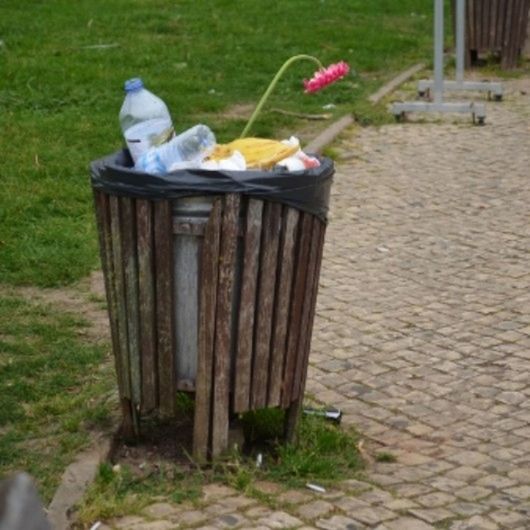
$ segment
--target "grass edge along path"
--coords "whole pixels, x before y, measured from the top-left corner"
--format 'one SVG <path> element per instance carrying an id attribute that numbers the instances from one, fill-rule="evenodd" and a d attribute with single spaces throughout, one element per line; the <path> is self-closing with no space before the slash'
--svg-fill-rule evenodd
<path id="1" fill-rule="evenodd" d="M 0 458 L 0 478 L 20 469 L 31 474 L 36 480 L 40 494 L 45 504 L 51 499 L 63 472 L 81 450 L 90 445 L 95 434 L 108 431 L 111 426 L 115 397 L 115 384 L 112 366 L 108 359 L 108 346 L 86 341 L 85 334 L 88 323 L 74 314 L 61 311 L 48 304 L 29 301 L 13 293 L 2 292 L 0 299 Z"/>
<path id="2" fill-rule="evenodd" d="M 174 504 L 182 503 L 199 509 L 203 505 L 202 488 L 208 484 L 221 483 L 272 508 L 279 508 L 276 496 L 262 491 L 259 486 L 264 482 L 275 483 L 282 490 L 305 488 L 307 482 L 315 482 L 322 486 L 329 487 L 342 480 L 358 478 L 363 468 L 363 462 L 357 446 L 359 438 L 353 429 L 333 425 L 318 417 L 302 417 L 299 428 L 299 442 L 293 445 L 273 444 L 245 455 L 237 448 L 208 466 L 181 466 L 165 462 L 157 462 L 145 476 L 139 475 L 128 466 L 106 462 L 101 464 L 95 480 L 88 490 L 75 515 L 77 523 L 84 529 L 99 520 L 108 520 L 120 516 L 140 514 L 146 506 L 164 499 Z M 282 415 L 280 410 L 262 410 L 250 415 L 246 425 L 255 429 L 254 434 L 262 443 L 267 437 L 277 435 L 276 420 Z M 261 454 L 263 465 L 256 467 L 257 453 Z"/>

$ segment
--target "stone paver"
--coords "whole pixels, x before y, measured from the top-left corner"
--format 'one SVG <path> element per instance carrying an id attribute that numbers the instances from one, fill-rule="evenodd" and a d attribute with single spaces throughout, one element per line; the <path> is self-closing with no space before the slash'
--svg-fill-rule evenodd
<path id="1" fill-rule="evenodd" d="M 343 408 L 345 425 L 352 424 L 367 439 L 366 445 L 396 455 L 396 463 L 369 463 L 366 481 L 355 480 L 338 483 L 336 495 L 326 497 L 306 491 L 283 493 L 267 483 L 261 489 L 272 494 L 281 507 L 274 510 L 257 501 L 247 502 L 233 489 L 215 485 L 208 487 L 203 504 L 179 515 L 164 503 L 151 510 L 158 520 L 165 511 L 180 528 L 202 525 L 206 528 L 295 528 L 408 530 L 524 529 L 530 523 L 530 80 L 507 81 L 504 103 L 487 103 L 487 126 L 471 127 L 468 117 L 415 118 L 416 122 L 351 131 L 335 147 L 340 156 L 332 196 L 331 220 L 327 233 L 307 385 L 307 389 L 318 401 Z M 132 529 L 153 520 L 130 518 Z M 124 519 L 105 523 L 124 529 Z"/>

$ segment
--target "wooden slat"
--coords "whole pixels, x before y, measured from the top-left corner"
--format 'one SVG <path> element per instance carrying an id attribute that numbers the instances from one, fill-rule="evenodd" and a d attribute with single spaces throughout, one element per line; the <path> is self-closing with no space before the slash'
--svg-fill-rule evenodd
<path id="1" fill-rule="evenodd" d="M 489 45 L 491 50 L 495 51 L 496 47 L 497 37 L 497 24 L 496 22 L 498 14 L 498 0 L 490 0 L 490 10 L 489 33 Z"/>
<path id="2" fill-rule="evenodd" d="M 479 0 L 481 1 L 475 3 L 475 27 L 477 43 L 477 49 L 482 51 L 483 47 L 482 35 L 483 17 L 483 8 L 484 0 Z"/>
<path id="3" fill-rule="evenodd" d="M 501 55 L 501 68 L 506 69 L 510 68 L 511 56 L 511 52 L 510 48 L 512 44 L 513 40 L 512 24 L 513 12 L 513 5 L 515 0 L 506 0 L 504 27 L 503 45 Z"/>
<path id="4" fill-rule="evenodd" d="M 154 203 L 154 229 L 155 251 L 156 299 L 157 347 L 159 394 L 159 411 L 162 417 L 169 417 L 174 415 L 176 394 L 175 383 L 174 337 L 173 276 L 173 256 L 171 206 L 170 201 L 160 201 Z"/>
<path id="5" fill-rule="evenodd" d="M 268 395 L 268 407 L 275 407 L 280 405 L 283 371 L 286 348 L 287 331 L 294 270 L 295 247 L 299 216 L 299 211 L 293 208 L 284 207 L 284 219 L 279 254 L 279 273 L 276 285 L 276 292 L 274 316 L 270 373 Z"/>
<path id="6" fill-rule="evenodd" d="M 523 4 L 523 0 L 514 0 L 514 3 L 512 17 L 511 33 L 512 33 L 510 49 L 509 62 L 510 68 L 515 68 L 517 64 L 517 60 L 519 48 L 519 42 L 520 34 L 519 29 L 522 12 L 521 13 L 521 8 Z"/>
<path id="7" fill-rule="evenodd" d="M 132 400 L 135 410 L 139 410 L 141 399 L 141 372 L 139 328 L 138 279 L 138 266 L 136 248 L 136 216 L 134 199 L 124 197 L 119 199 L 121 203 L 121 223 L 124 271 L 125 280 L 127 324 L 129 347 L 129 356 Z"/>
<path id="8" fill-rule="evenodd" d="M 256 310 L 256 320 L 255 349 L 252 372 L 252 392 L 251 405 L 252 409 L 264 408 L 267 403 L 267 394 L 269 379 L 269 366 L 271 351 L 271 341 L 275 290 L 278 265 L 277 261 L 280 238 L 281 224 L 281 215 L 282 207 L 280 203 L 266 202 L 263 215 L 263 221 L 262 242 L 261 246 L 258 291 L 259 295 Z"/>
<path id="9" fill-rule="evenodd" d="M 255 307 L 259 261 L 262 224 L 263 201 L 250 198 L 248 203 L 243 244 L 244 248 L 240 303 L 237 338 L 235 369 L 235 375 L 234 402 L 233 406 L 234 412 L 240 413 L 249 410 L 250 404 L 250 390 L 253 350 Z"/>
<path id="10" fill-rule="evenodd" d="M 515 51 L 515 62 L 514 66 L 517 66 L 517 61 L 521 55 L 522 52 L 525 45 L 526 37 L 526 33 L 528 22 L 528 16 L 530 8 L 530 2 L 527 0 L 519 0 L 519 9 L 516 22 L 517 30 L 517 43 Z"/>
<path id="11" fill-rule="evenodd" d="M 513 24 L 513 29 L 512 27 L 514 41 L 513 52 L 514 66 L 515 66 L 519 52 L 519 48 L 525 43 L 520 41 L 522 37 L 521 28 L 521 23 L 524 17 L 522 10 L 525 4 L 524 0 L 516 0 L 515 4 Z"/>
<path id="12" fill-rule="evenodd" d="M 296 432 L 296 428 L 298 423 L 301 412 L 302 404 L 302 399 L 290 403 L 286 410 L 284 424 L 284 438 L 286 443 L 290 444 L 295 443 Z"/>
<path id="13" fill-rule="evenodd" d="M 319 227 L 319 234 L 314 234 L 318 239 L 317 245 L 316 268 L 313 279 L 313 285 L 309 287 L 310 293 L 308 299 L 308 303 L 311 309 L 307 330 L 304 336 L 305 344 L 303 348 L 305 353 L 304 367 L 299 392 L 297 397 L 291 404 L 286 412 L 284 428 L 284 436 L 287 443 L 292 443 L 295 441 L 296 427 L 300 416 L 303 400 L 307 376 L 307 368 L 310 351 L 312 333 L 316 309 L 316 305 L 324 242 L 324 238 L 326 226 L 318 220 L 314 220 L 321 225 Z"/>
<path id="14" fill-rule="evenodd" d="M 471 65 L 471 50 L 473 49 L 472 34 L 471 26 L 472 22 L 471 15 L 471 8 L 470 4 L 471 0 L 466 1 L 465 18 L 465 68 L 469 68 Z M 453 0 L 454 25 L 455 47 L 456 45 L 456 0 Z"/>
<path id="15" fill-rule="evenodd" d="M 297 347 L 298 351 L 291 395 L 291 401 L 303 398 L 301 388 L 307 368 L 308 357 L 306 349 L 307 339 L 311 332 L 310 325 L 314 308 L 312 304 L 316 297 L 314 296 L 315 284 L 315 278 L 318 268 L 318 262 L 320 251 L 322 223 L 317 217 L 313 217 L 312 222 L 310 248 L 307 271 L 305 290 L 305 302 L 303 308 L 300 326 L 301 331 Z"/>
<path id="16" fill-rule="evenodd" d="M 498 0 L 497 9 L 497 18 L 495 22 L 495 50 L 501 52 L 504 41 L 504 11 L 506 7 L 504 0 Z"/>
<path id="17" fill-rule="evenodd" d="M 135 434 L 135 426 L 137 425 L 135 408 L 132 405 L 132 397 L 129 356 L 128 334 L 126 310 L 125 277 L 123 262 L 123 251 L 120 215 L 120 198 L 113 196 L 109 196 L 110 218 L 110 224 L 112 244 L 112 256 L 116 294 L 116 303 L 119 343 L 120 345 L 120 364 L 122 380 L 122 389 L 121 402 L 123 422 L 122 427 L 123 435 L 127 438 L 132 438 Z"/>
<path id="18" fill-rule="evenodd" d="M 481 31 L 481 36 L 484 49 L 488 50 L 490 49 L 489 42 L 489 28 L 491 0 L 483 0 L 483 11 Z"/>
<path id="19" fill-rule="evenodd" d="M 221 200 L 216 200 L 213 205 L 208 222 L 205 229 L 205 235 L 201 251 L 200 272 L 198 353 L 196 383 L 193 448 L 194 457 L 199 461 L 207 460 L 211 433 L 211 422 L 214 346 L 215 321 L 217 298 L 219 252 L 221 224 Z"/>
<path id="20" fill-rule="evenodd" d="M 299 224 L 299 238 L 295 266 L 296 274 L 294 283 L 289 318 L 286 358 L 283 378 L 282 399 L 282 405 L 287 408 L 290 405 L 294 375 L 296 364 L 297 350 L 299 337 L 303 306 L 305 302 L 305 294 L 307 269 L 311 234 L 312 216 L 307 213 L 302 213 Z"/>
<path id="21" fill-rule="evenodd" d="M 470 50 L 477 50 L 476 34 L 475 27 L 476 22 L 475 7 L 475 0 L 467 0 L 467 13 L 469 42 Z"/>
<path id="22" fill-rule="evenodd" d="M 219 264 L 219 278 L 217 300 L 215 342 L 214 381 L 214 392 L 212 430 L 212 457 L 215 457 L 227 448 L 228 440 L 230 376 L 230 366 L 232 319 L 232 299 L 237 243 L 240 196 L 236 194 L 226 194 L 224 203 L 221 236 Z"/>
<path id="23" fill-rule="evenodd" d="M 311 342 L 318 295 L 320 274 L 321 269 L 326 227 L 326 224 L 319 221 L 320 223 L 317 248 L 316 268 L 313 280 L 313 284 L 310 288 L 310 304 L 311 310 L 307 328 L 307 332 L 304 337 L 306 342 L 304 348 L 306 360 L 305 361 L 305 365 L 307 368 L 311 347 Z M 300 396 L 303 397 L 307 376 L 307 369 L 305 369 L 302 375 L 302 379 L 300 392 Z"/>
<path id="24" fill-rule="evenodd" d="M 153 209 L 151 201 L 138 199 L 136 204 L 137 245 L 138 261 L 140 337 L 142 394 L 141 407 L 142 412 L 146 413 L 155 409 L 158 404 L 158 392 L 156 346 L 156 329 L 154 260 L 153 252 L 154 246 Z"/>
<path id="25" fill-rule="evenodd" d="M 112 346 L 120 397 L 123 393 L 123 378 L 121 364 L 120 348 L 118 328 L 118 322 L 117 299 L 113 266 L 112 243 L 110 220 L 109 200 L 108 195 L 97 190 L 94 190 L 94 201 L 99 241 L 101 262 L 104 279 L 111 335 Z"/>
<path id="26" fill-rule="evenodd" d="M 521 40 L 520 38 L 521 46 L 521 53 L 525 49 L 525 45 L 530 35 L 528 34 L 530 13 L 530 0 L 524 0 L 522 10 L 523 8 L 523 14 L 521 22 Z"/>
<path id="27" fill-rule="evenodd" d="M 483 37 L 485 44 L 486 49 L 490 50 L 494 49 L 493 48 L 492 44 L 493 40 L 491 37 L 491 32 L 492 24 L 494 21 L 493 10 L 494 4 L 494 0 L 487 0 L 485 10 L 485 20 L 483 30 Z"/>
<path id="28" fill-rule="evenodd" d="M 501 68 L 507 68 L 508 50 L 510 41 L 510 28 L 511 22 L 512 4 L 512 0 L 505 0 L 504 14 L 503 21 L 503 37 L 501 53 Z"/>

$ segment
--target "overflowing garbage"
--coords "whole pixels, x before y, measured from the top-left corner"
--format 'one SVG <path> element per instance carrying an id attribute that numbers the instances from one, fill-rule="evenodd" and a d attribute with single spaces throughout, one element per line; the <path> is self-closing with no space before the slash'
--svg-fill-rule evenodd
<path id="1" fill-rule="evenodd" d="M 290 171 L 301 171 L 321 166 L 319 159 L 304 153 L 297 138 L 293 137 L 280 141 L 262 138 L 240 138 L 226 144 L 218 144 L 215 135 L 207 125 L 199 124 L 176 135 L 168 107 L 160 98 L 145 88 L 141 79 L 135 78 L 125 82 L 125 98 L 119 114 L 121 129 L 134 164 L 135 170 L 156 175 L 166 175 L 184 169 L 227 170 L 272 170 L 278 167 Z"/>

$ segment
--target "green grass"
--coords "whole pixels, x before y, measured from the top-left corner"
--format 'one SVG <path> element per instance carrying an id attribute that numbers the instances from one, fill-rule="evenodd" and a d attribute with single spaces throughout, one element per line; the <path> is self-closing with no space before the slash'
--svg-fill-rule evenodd
<path id="1" fill-rule="evenodd" d="M 122 147 L 117 117 L 122 101 L 123 80 L 139 74 L 153 91 L 167 102 L 179 131 L 201 121 L 211 125 L 221 142 L 233 138 L 244 127 L 245 119 L 224 119 L 221 112 L 235 103 L 255 103 L 278 68 L 290 56 L 297 53 L 315 54 L 325 63 L 347 60 L 357 74 L 324 91 L 310 96 L 302 94 L 301 79 L 312 76 L 312 64 L 297 63 L 282 80 L 267 107 L 304 112 L 321 112 L 324 104 L 336 104 L 335 114 L 353 111 L 370 121 L 371 112 L 364 99 L 384 80 L 410 63 L 430 57 L 432 5 L 424 0 L 362 0 L 290 1 L 252 0 L 243 3 L 230 0 L 75 0 L 3 0 L 0 6 L 0 101 L 2 160 L 0 167 L 0 281 L 12 284 L 60 285 L 74 282 L 97 266 L 98 258 L 87 166 L 89 162 Z M 295 119 L 265 110 L 252 133 L 273 137 L 301 126 Z M 90 47 L 109 44 L 107 48 Z"/>
<path id="2" fill-rule="evenodd" d="M 290 487 L 303 487 L 307 481 L 313 480 L 325 483 L 343 478 L 361 468 L 362 463 L 357 446 L 358 438 L 353 430 L 343 429 L 319 417 L 303 415 L 299 424 L 296 444 L 277 443 L 282 437 L 284 412 L 279 409 L 266 409 L 247 413 L 243 417 L 243 427 L 245 438 L 252 448 L 251 459 L 254 464 L 257 453 L 264 452 L 265 464 L 262 472 L 267 479 L 274 480 Z"/>
<path id="3" fill-rule="evenodd" d="M 383 452 L 379 452 L 375 455 L 375 459 L 377 462 L 384 463 L 393 463 L 397 462 L 397 459 L 395 455 L 391 453 L 382 451 Z"/>
<path id="4" fill-rule="evenodd" d="M 118 516 L 137 514 L 150 503 L 165 498 L 175 503 L 190 501 L 200 507 L 201 486 L 214 481 L 224 483 L 273 507 L 279 507 L 275 498 L 260 491 L 255 486 L 256 481 L 266 480 L 276 482 L 285 488 L 304 488 L 309 481 L 325 487 L 343 479 L 356 477 L 364 466 L 357 447 L 358 437 L 352 430 L 344 430 L 317 417 L 301 417 L 298 433 L 298 443 L 289 446 L 278 442 L 284 415 L 278 410 L 269 409 L 247 414 L 244 423 L 246 434 L 254 443 L 259 441 L 250 454 L 237 449 L 207 467 L 184 467 L 166 462 L 158 462 L 143 476 L 126 465 L 101 464 L 97 477 L 77 510 L 77 520 L 84 525 Z M 262 453 L 263 463 L 260 468 L 256 467 L 256 455 Z"/>
<path id="5" fill-rule="evenodd" d="M 362 461 L 357 447 L 358 437 L 353 431 L 343 429 L 332 424 L 321 418 L 311 417 L 303 417 L 299 427 L 298 443 L 293 445 L 280 444 L 275 448 L 276 458 L 264 469 L 265 477 L 291 487 L 303 487 L 307 482 L 316 481 L 322 485 L 326 485 L 339 480 L 351 477 L 362 468 Z"/>
<path id="6" fill-rule="evenodd" d="M 35 305 L 16 297 L 4 296 L 0 301 L 0 478 L 20 469 L 33 474 L 39 485 L 39 491 L 45 502 L 49 501 L 64 469 L 81 449 L 89 443 L 91 432 L 108 428 L 110 421 L 110 407 L 107 400 L 113 388 L 110 365 L 100 365 L 104 359 L 104 349 L 84 342 L 77 336 L 85 327 L 85 323 L 81 320 L 40 305 Z"/>
<path id="7" fill-rule="evenodd" d="M 204 474 L 183 472 L 175 466 L 161 466 L 147 477 L 136 477 L 127 466 L 113 466 L 107 462 L 100 465 L 95 481 L 90 486 L 76 513 L 76 519 L 82 524 L 86 525 L 99 520 L 105 520 L 113 517 L 138 513 L 156 498 L 164 497 L 175 503 L 198 500 L 201 493 L 201 486 L 204 482 Z"/>

